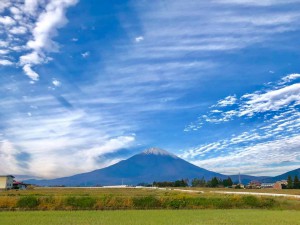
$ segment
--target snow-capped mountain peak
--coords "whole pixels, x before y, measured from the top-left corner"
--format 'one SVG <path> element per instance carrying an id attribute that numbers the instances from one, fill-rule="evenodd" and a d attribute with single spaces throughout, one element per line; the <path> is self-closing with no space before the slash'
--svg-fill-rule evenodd
<path id="1" fill-rule="evenodd" d="M 177 156 L 165 150 L 158 148 L 152 147 L 154 148 L 150 148 L 142 152 L 142 154 L 149 155 L 154 155 L 169 156 L 174 158 L 178 158 Z"/>

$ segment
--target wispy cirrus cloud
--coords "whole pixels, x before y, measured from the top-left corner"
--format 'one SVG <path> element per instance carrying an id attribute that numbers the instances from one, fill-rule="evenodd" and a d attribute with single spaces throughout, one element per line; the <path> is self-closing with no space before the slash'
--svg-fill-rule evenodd
<path id="1" fill-rule="evenodd" d="M 299 150 L 300 144 L 300 136 L 297 135 L 292 137 L 286 137 L 276 140 L 259 143 L 250 146 L 242 147 L 235 147 L 235 151 L 227 151 L 227 153 L 218 156 L 205 159 L 198 159 L 191 161 L 196 165 L 226 174 L 238 174 L 239 172 L 246 174 L 264 176 L 268 175 L 273 176 L 281 174 L 284 171 L 288 171 L 297 168 L 300 162 L 300 154 Z M 215 144 L 215 146 L 210 146 L 217 150 L 220 145 Z"/>
<path id="2" fill-rule="evenodd" d="M 32 97 L 29 98 L 24 96 L 22 100 L 12 98 L 4 100 L 0 108 L 2 114 L 9 112 L 14 116 L 2 115 L 6 122 L 1 124 L 0 143 L 0 158 L 2 162 L 0 169 L 2 173 L 27 174 L 40 176 L 46 178 L 51 178 L 61 176 L 67 176 L 76 173 L 86 172 L 107 166 L 119 159 L 102 159 L 101 157 L 107 153 L 130 147 L 137 138 L 130 132 L 131 128 L 125 123 L 110 115 L 103 114 L 96 111 L 87 111 L 82 109 L 78 109 L 76 103 L 71 110 L 66 104 L 69 100 L 61 101 L 66 98 L 61 96 L 60 101 L 56 96 Z M 20 154 L 29 156 L 22 160 L 19 159 Z M 23 164 L 18 164 L 20 161 L 29 164 L 25 168 Z M 2 165 L 7 165 L 12 164 L 4 168 Z"/>
<path id="3" fill-rule="evenodd" d="M 272 88 L 265 88 L 262 90 L 247 94 L 242 95 L 239 99 L 234 96 L 229 96 L 224 99 L 218 101 L 217 105 L 212 105 L 209 113 L 204 115 L 200 116 L 197 122 L 192 123 L 184 129 L 185 131 L 194 130 L 200 129 L 204 123 L 219 123 L 228 121 L 237 118 L 246 117 L 250 118 L 258 114 L 269 113 L 275 113 L 281 110 L 285 111 L 290 109 L 290 107 L 296 108 L 300 103 L 300 83 L 298 82 L 300 75 L 298 74 L 291 74 L 284 77 L 278 82 L 274 84 L 268 84 Z"/>
<path id="4" fill-rule="evenodd" d="M 1 30 L 7 33 L 5 40 L 6 46 L 2 46 L 9 50 L 20 52 L 15 57 L 15 62 L 18 62 L 23 68 L 24 73 L 30 78 L 35 81 L 39 79 L 39 74 L 32 67 L 48 62 L 51 58 L 47 54 L 51 52 L 57 52 L 59 48 L 57 43 L 56 43 L 51 39 L 57 35 L 58 29 L 64 26 L 67 22 L 65 14 L 67 8 L 73 6 L 77 3 L 77 0 L 64 0 L 60 1 L 52 0 L 47 2 L 38 0 L 26 0 L 23 2 L 17 1 L 7 2 L 5 1 L 1 3 L 0 8 L 2 11 L 6 11 L 7 15 L 0 18 L 0 24 L 2 24 Z M 16 63 L 6 64 L 6 66 L 16 65 Z"/>
<path id="5" fill-rule="evenodd" d="M 201 145 L 185 151 L 182 153 L 182 157 L 192 160 L 195 164 L 212 169 L 214 167 L 229 174 L 236 173 L 240 170 L 248 174 L 259 175 L 276 175 L 276 171 L 282 171 L 283 165 L 285 161 L 290 161 L 289 168 L 292 164 L 296 165 L 300 163 L 300 154 L 298 150 L 300 146 L 299 136 L 300 124 L 299 98 L 300 100 L 299 74 L 291 74 L 284 77 L 279 81 L 275 83 L 270 83 L 263 89 L 252 93 L 243 95 L 236 101 L 236 105 L 228 105 L 224 106 L 216 104 L 211 107 L 212 109 L 208 114 L 200 116 L 198 121 L 185 128 L 185 131 L 195 131 L 204 127 L 208 124 L 229 124 L 226 126 L 231 126 L 237 120 L 240 124 L 247 123 L 247 120 L 255 119 L 256 125 L 240 133 L 232 134 L 231 137 L 224 138 L 217 141 Z M 255 170 L 252 165 L 253 161 L 259 169 Z"/>
<path id="6" fill-rule="evenodd" d="M 142 36 L 146 38 L 140 51 L 140 56 L 147 54 L 148 57 L 158 58 L 161 56 L 178 56 L 191 53 L 195 54 L 199 53 L 225 51 L 234 51 L 268 40 L 272 39 L 272 35 L 276 35 L 298 29 L 298 20 L 300 15 L 297 10 L 290 8 L 274 12 L 260 6 L 278 4 L 288 5 L 299 1 L 294 1 L 263 1 L 261 4 L 256 1 L 215 1 L 207 2 L 191 1 L 187 2 L 177 1 L 168 2 L 168 4 L 160 3 L 156 2 L 150 6 L 146 4 L 137 4 L 138 11 L 146 11 L 140 17 L 144 33 Z M 240 7 L 244 4 L 252 4 L 251 14 L 247 9 Z M 230 9 L 225 5 L 230 2 Z"/>
<path id="7" fill-rule="evenodd" d="M 236 4 L 245 5 L 250 6 L 248 5 L 257 6 L 268 6 L 279 5 L 286 4 L 297 3 L 300 1 L 298 0 L 266 0 L 262 1 L 250 0 L 214 0 L 214 2 L 216 2 L 224 4 Z"/>

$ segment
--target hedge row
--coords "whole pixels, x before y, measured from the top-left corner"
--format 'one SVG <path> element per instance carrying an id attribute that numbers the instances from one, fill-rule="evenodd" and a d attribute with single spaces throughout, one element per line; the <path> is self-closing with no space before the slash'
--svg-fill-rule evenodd
<path id="1" fill-rule="evenodd" d="M 154 196 L 136 197 L 125 197 L 107 196 L 97 197 L 83 196 L 79 197 L 73 196 L 66 197 L 46 196 L 32 196 L 12 197 L 8 197 L 0 197 L 0 210 L 94 210 L 117 209 L 220 209 L 243 208 L 260 208 L 271 209 L 279 206 L 279 202 L 272 198 L 249 196 L 237 196 L 215 197 L 158 197 Z"/>

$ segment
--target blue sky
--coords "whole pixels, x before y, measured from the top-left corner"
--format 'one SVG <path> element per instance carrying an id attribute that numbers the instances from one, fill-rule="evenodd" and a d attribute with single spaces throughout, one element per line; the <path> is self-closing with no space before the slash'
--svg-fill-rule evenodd
<path id="1" fill-rule="evenodd" d="M 226 174 L 240 173 L 255 175 L 275 175 L 300 167 L 300 71 L 299 66 L 300 0 L 234 0 L 188 1 L 170 0 L 138 1 L 114 0 L 106 1 L 86 0 L 1 0 L 0 5 L 0 150 L 0 174 L 25 174 L 48 178 L 65 176 L 105 167 L 150 147 L 156 146 L 167 150 L 201 167 Z"/>

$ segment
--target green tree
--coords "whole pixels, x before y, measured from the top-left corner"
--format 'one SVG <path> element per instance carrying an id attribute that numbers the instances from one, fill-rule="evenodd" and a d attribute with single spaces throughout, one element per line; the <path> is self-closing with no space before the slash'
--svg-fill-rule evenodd
<path id="1" fill-rule="evenodd" d="M 215 176 L 213 179 L 212 177 L 211 183 L 211 187 L 217 187 L 219 185 L 219 181 Z"/>
<path id="2" fill-rule="evenodd" d="M 300 189 L 300 183 L 299 179 L 297 175 L 295 175 L 294 180 L 293 187 L 296 189 Z"/>
<path id="3" fill-rule="evenodd" d="M 230 177 L 228 177 L 228 178 L 223 180 L 223 186 L 225 187 L 229 187 L 233 185 L 233 183 Z"/>
<path id="4" fill-rule="evenodd" d="M 287 181 L 287 187 L 288 189 L 292 189 L 293 187 L 293 181 L 291 176 L 289 174 Z"/>
<path id="5" fill-rule="evenodd" d="M 194 178 L 191 182 L 192 187 L 200 187 L 200 179 L 196 178 Z"/>
<path id="6" fill-rule="evenodd" d="M 202 179 L 194 178 L 191 183 L 192 187 L 205 187 L 206 186 L 206 182 L 203 176 Z"/>

